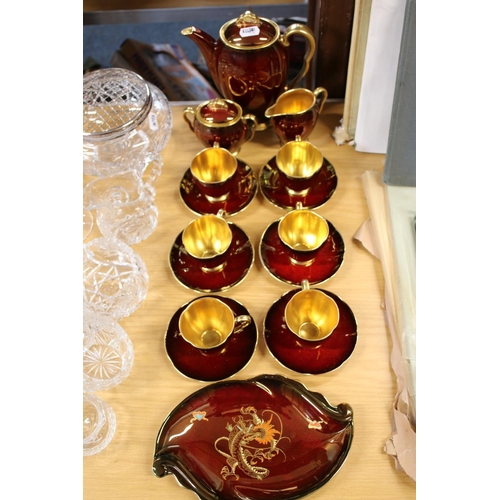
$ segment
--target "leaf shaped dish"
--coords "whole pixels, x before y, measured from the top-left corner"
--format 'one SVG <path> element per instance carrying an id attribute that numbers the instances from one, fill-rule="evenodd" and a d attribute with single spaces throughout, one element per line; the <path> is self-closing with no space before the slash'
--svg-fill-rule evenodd
<path id="1" fill-rule="evenodd" d="M 181 485 L 193 491 L 203 500 L 225 500 L 298 499 L 320 488 L 336 474 L 347 457 L 353 437 L 353 413 L 350 405 L 343 403 L 333 408 L 322 394 L 311 392 L 299 382 L 277 375 L 261 375 L 253 379 L 218 382 L 193 393 L 172 411 L 161 426 L 157 438 L 152 472 L 158 477 L 173 474 Z"/>

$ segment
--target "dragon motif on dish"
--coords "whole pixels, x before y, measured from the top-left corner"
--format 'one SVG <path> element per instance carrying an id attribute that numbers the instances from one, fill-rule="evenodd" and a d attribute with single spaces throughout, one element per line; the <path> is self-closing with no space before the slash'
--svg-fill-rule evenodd
<path id="1" fill-rule="evenodd" d="M 219 437 L 214 444 L 215 449 L 226 458 L 226 464 L 221 471 L 221 475 L 224 480 L 233 475 L 237 481 L 240 477 L 236 471 L 237 467 L 249 477 L 259 480 L 266 478 L 270 473 L 269 469 L 261 465 L 265 462 L 272 459 L 279 454 L 284 452 L 277 446 L 282 439 L 290 439 L 282 436 L 282 422 L 279 416 L 272 410 L 263 410 L 260 418 L 255 407 L 249 406 L 240 408 L 240 415 L 233 417 L 233 423 L 227 423 L 226 428 L 229 432 L 228 436 Z M 222 450 L 218 444 L 227 440 L 228 451 Z M 270 414 L 269 420 L 265 420 L 264 414 Z"/>

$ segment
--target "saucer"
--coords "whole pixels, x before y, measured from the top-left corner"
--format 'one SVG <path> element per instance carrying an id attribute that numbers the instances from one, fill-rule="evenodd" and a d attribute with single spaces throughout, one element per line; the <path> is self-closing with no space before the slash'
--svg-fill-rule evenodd
<path id="1" fill-rule="evenodd" d="M 172 317 L 165 335 L 165 342 L 166 354 L 176 369 L 183 375 L 189 378 L 205 382 L 212 382 L 222 380 L 233 376 L 248 364 L 256 349 L 258 334 L 256 326 L 253 320 L 249 325 L 243 328 L 241 332 L 232 334 L 225 343 L 218 347 L 211 349 L 198 349 L 185 340 L 180 334 L 178 325 L 180 315 L 189 304 L 184 304 Z M 231 298 L 216 296 L 215 297 L 228 305 L 233 311 L 235 315 L 251 315 L 243 305 Z"/>
<path id="2" fill-rule="evenodd" d="M 276 157 L 273 157 L 261 170 L 259 177 L 259 181 L 261 190 L 266 199 L 274 205 L 280 208 L 296 208 L 297 202 L 301 202 L 304 208 L 316 208 L 326 203 L 333 195 L 337 187 L 338 179 L 336 172 L 332 164 L 325 157 L 322 166 L 315 176 L 314 181 L 314 187 L 310 189 L 306 194 L 295 194 L 288 192 L 286 184 L 287 179 L 284 174 L 280 172 L 276 164 Z"/>
<path id="3" fill-rule="evenodd" d="M 279 280 L 288 284 L 299 285 L 306 278 L 311 285 L 321 283 L 332 277 L 339 269 L 343 261 L 345 249 L 343 240 L 340 234 L 328 220 L 329 234 L 325 242 L 310 262 L 300 264 L 292 258 L 290 250 L 280 239 L 277 231 L 279 220 L 276 220 L 268 227 L 261 238 L 259 249 L 260 258 L 264 266 L 270 274 Z"/>
<path id="4" fill-rule="evenodd" d="M 266 316 L 264 323 L 264 336 L 267 347 L 274 358 L 285 367 L 296 372 L 304 374 L 320 374 L 332 371 L 341 366 L 351 355 L 355 347 L 357 339 L 357 324 L 353 313 L 349 306 L 334 294 L 326 290 L 320 290 L 337 302 L 339 310 L 339 323 L 331 335 L 322 341 L 312 342 L 300 338 L 292 332 L 286 325 L 284 317 L 285 307 L 289 301 L 300 289 L 287 291 L 280 299 L 273 303 Z"/>
<path id="5" fill-rule="evenodd" d="M 181 198 L 184 203 L 190 210 L 199 215 L 212 214 L 216 214 L 219 210 L 223 209 L 228 216 L 238 213 L 248 206 L 255 196 L 257 191 L 257 181 L 251 169 L 246 163 L 237 158 L 238 167 L 229 187 L 229 196 L 223 201 L 210 201 L 194 182 L 193 177 L 189 168 L 185 173 L 180 184 L 180 192 Z"/>
<path id="6" fill-rule="evenodd" d="M 183 285 L 195 291 L 203 293 L 212 293 L 224 291 L 240 283 L 246 276 L 252 267 L 254 259 L 254 251 L 251 243 L 246 233 L 233 223 L 228 222 L 232 235 L 232 241 L 227 251 L 227 258 L 217 270 L 204 270 L 200 260 L 195 258 L 188 254 L 182 242 L 182 231 L 177 237 L 171 249 L 169 260 L 170 267 L 176 279 Z"/>

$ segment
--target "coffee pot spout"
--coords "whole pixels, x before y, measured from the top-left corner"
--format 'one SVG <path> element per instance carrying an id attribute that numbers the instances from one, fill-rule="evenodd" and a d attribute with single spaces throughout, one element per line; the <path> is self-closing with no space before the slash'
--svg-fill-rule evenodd
<path id="1" fill-rule="evenodd" d="M 198 28 L 191 26 L 181 30 L 181 34 L 191 39 L 199 48 L 206 62 L 214 83 L 218 86 L 219 80 L 216 68 L 216 54 L 215 50 L 217 42 L 211 35 Z"/>

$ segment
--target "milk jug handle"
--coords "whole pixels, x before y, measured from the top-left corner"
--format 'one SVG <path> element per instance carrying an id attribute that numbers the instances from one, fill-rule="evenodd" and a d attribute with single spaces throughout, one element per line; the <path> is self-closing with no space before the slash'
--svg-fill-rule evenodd
<path id="1" fill-rule="evenodd" d="M 323 87 L 317 87 L 313 92 L 317 100 L 318 100 L 319 97 L 319 104 L 318 113 L 321 113 L 325 103 L 328 96 L 328 94 L 327 90 Z"/>

